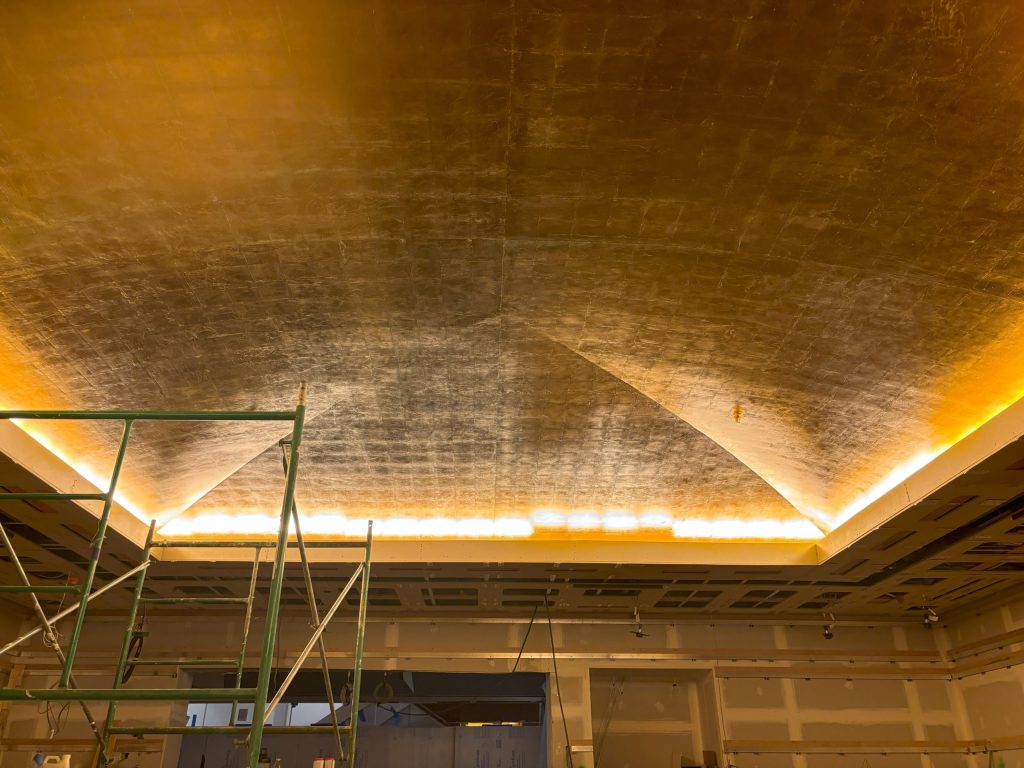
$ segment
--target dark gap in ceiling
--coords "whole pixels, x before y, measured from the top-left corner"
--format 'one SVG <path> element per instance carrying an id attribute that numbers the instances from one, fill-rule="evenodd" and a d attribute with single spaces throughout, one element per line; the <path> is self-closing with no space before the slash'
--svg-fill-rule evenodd
<path id="1" fill-rule="evenodd" d="M 841 575 L 848 575 L 862 566 L 869 562 L 869 561 L 865 559 L 861 559 L 856 561 L 844 569 L 838 572 Z"/>
<path id="2" fill-rule="evenodd" d="M 888 550 L 915 535 L 915 532 L 912 531 L 908 532 L 898 532 L 890 536 L 883 544 L 879 545 L 878 549 L 884 551 Z"/>
<path id="3" fill-rule="evenodd" d="M 979 555 L 993 554 L 998 555 L 1010 554 L 1022 548 L 1022 545 L 1014 543 L 988 541 L 990 542 L 983 542 L 968 550 L 966 554 L 970 555 L 974 554 Z"/>
<path id="4" fill-rule="evenodd" d="M 928 521 L 937 521 L 957 510 L 969 503 L 974 501 L 979 498 L 977 495 L 965 495 L 951 499 L 944 505 L 921 518 Z"/>

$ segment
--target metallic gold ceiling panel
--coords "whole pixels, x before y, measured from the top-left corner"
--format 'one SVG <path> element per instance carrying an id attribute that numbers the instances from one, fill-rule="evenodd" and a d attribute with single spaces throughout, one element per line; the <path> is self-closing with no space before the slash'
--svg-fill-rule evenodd
<path id="1" fill-rule="evenodd" d="M 73 12 L 42 3 L 0 4 L 0 404 L 9 407 L 288 408 L 297 380 L 309 379 L 315 395 L 301 497 L 306 508 L 334 514 L 532 516 L 538 509 L 660 511 L 679 517 L 832 524 L 1024 393 L 1020 194 L 1024 9 L 1010 1 L 949 5 L 923 0 L 899 4 L 637 0 L 187 2 L 135 4 L 82 0 Z M 264 498 L 264 466 L 274 479 L 277 430 L 245 425 L 193 431 L 140 427 L 123 490 L 142 515 L 173 521 L 182 509 L 245 511 Z M 114 447 L 109 431 L 49 426 L 37 436 L 88 473 L 102 475 Z"/>
<path id="2" fill-rule="evenodd" d="M 635 247 L 629 259 L 583 243 L 569 247 L 515 247 L 506 304 L 534 328 L 613 374 L 719 442 L 812 517 L 830 522 L 905 460 L 949 446 L 1024 392 L 1024 371 L 1018 360 L 1024 325 L 1014 303 L 963 287 L 936 285 L 933 278 L 905 269 L 883 274 L 739 253 L 728 259 L 708 259 L 703 253 Z M 958 306 L 956 313 L 939 312 L 937 306 Z"/>
<path id="3" fill-rule="evenodd" d="M 388 517 L 529 520 L 543 534 L 545 516 L 586 512 L 603 518 L 586 529 L 604 530 L 605 513 L 685 515 L 696 519 L 801 520 L 800 515 L 766 483 L 711 440 L 647 398 L 579 356 L 521 326 L 490 320 L 465 328 L 436 331 L 429 343 L 396 341 L 391 357 L 380 362 L 371 375 L 307 423 L 298 493 L 302 511 L 309 516 L 338 514 L 357 520 Z M 276 445 L 190 508 L 189 518 L 234 511 L 252 514 L 274 508 L 283 480 L 280 450 Z"/>

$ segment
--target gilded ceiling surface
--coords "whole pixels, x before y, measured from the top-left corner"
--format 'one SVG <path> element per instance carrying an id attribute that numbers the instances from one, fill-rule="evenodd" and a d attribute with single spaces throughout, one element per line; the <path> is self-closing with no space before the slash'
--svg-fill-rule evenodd
<path id="1" fill-rule="evenodd" d="M 83 0 L 72 9 L 34 2 L 0 4 L 0 408 L 291 408 L 298 380 L 312 387 L 298 499 L 312 533 L 354 535 L 371 516 L 386 535 L 813 539 L 836 525 L 1024 394 L 1024 276 L 1022 199 L 1024 104 L 1024 7 L 1017 3 L 597 0 L 117 3 Z M 280 503 L 282 425 L 143 425 L 138 426 L 119 499 L 131 510 L 178 535 L 265 530 Z M 45 424 L 33 433 L 90 478 L 108 472 L 118 428 Z"/>

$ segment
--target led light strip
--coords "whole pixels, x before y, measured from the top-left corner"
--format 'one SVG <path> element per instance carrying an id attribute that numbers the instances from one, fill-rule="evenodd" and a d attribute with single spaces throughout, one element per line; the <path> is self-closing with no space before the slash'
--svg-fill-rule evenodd
<path id="1" fill-rule="evenodd" d="M 539 530 L 562 534 L 568 538 L 588 532 L 615 534 L 636 531 L 662 531 L 668 536 L 678 539 L 729 539 L 811 541 L 820 539 L 824 535 L 808 520 L 678 519 L 663 511 L 650 511 L 637 515 L 621 510 L 613 510 L 601 514 L 591 511 L 573 511 L 566 513 L 546 509 L 535 512 L 529 519 L 517 517 L 387 516 L 374 518 L 374 536 L 399 539 L 432 538 L 456 539 L 529 538 Z M 212 535 L 268 535 L 277 531 L 277 516 L 261 513 L 234 513 L 219 512 L 172 519 L 158 531 L 165 537 L 182 537 Z M 356 538 L 365 534 L 367 518 L 334 513 L 302 514 L 302 527 L 305 534 Z"/>
<path id="2" fill-rule="evenodd" d="M 109 487 L 110 477 L 95 470 L 88 464 L 73 460 L 55 446 L 47 437 L 31 426 L 29 422 L 18 419 L 10 419 L 10 422 L 20 429 L 33 440 L 70 468 L 81 477 L 98 489 L 101 493 L 105 493 Z M 122 491 L 118 490 L 114 495 L 114 501 L 141 521 L 148 523 L 150 518 L 139 506 L 126 497 Z"/>

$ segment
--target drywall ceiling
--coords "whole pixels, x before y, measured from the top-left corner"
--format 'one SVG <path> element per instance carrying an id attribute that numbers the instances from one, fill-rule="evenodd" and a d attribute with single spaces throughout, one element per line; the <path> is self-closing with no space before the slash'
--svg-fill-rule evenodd
<path id="1" fill-rule="evenodd" d="M 153 3 L 142 6 L 84 0 L 74 13 L 37 3 L 4 3 L 0 11 L 0 402 L 3 407 L 288 408 L 299 379 L 311 382 L 311 409 L 298 498 L 324 533 L 353 533 L 370 516 L 384 533 L 532 537 L 817 539 L 1024 393 L 1020 198 L 1024 8 L 1017 3 L 701 2 L 580 0 Z M 261 528 L 279 506 L 281 430 L 250 425 L 183 427 L 140 425 L 119 499 L 126 508 L 178 535 Z M 45 425 L 34 433 L 91 480 L 106 474 L 117 430 Z"/>

